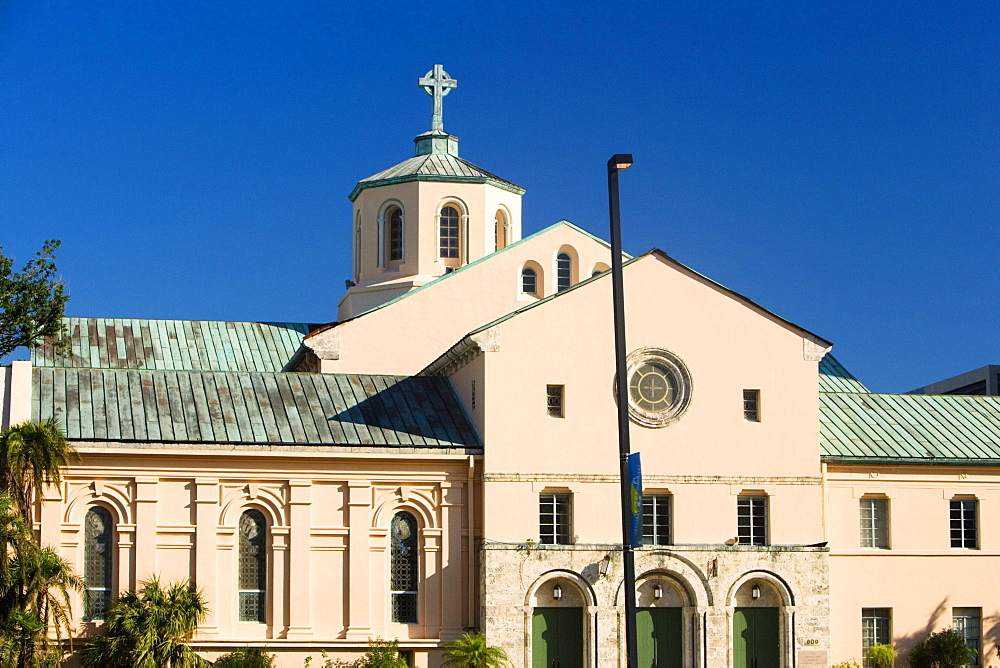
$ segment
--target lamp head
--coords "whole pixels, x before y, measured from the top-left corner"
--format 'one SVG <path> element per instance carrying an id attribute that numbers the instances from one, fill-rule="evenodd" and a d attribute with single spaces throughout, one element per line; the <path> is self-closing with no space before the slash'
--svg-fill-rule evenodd
<path id="1" fill-rule="evenodd" d="M 617 171 L 626 171 L 633 163 L 633 158 L 632 154 L 616 154 L 609 159 L 608 164 L 608 172 Z"/>

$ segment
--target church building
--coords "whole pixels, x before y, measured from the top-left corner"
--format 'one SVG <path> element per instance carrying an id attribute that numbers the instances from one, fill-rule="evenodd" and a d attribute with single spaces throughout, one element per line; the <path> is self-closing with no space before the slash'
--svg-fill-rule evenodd
<path id="1" fill-rule="evenodd" d="M 624 667 L 624 606 L 610 245 L 566 220 L 522 237 L 522 188 L 461 158 L 458 137 L 444 132 L 442 100 L 458 84 L 437 64 L 419 83 L 433 99 L 431 130 L 414 138 L 414 156 L 356 183 L 349 196 L 353 268 L 334 321 L 325 324 L 65 318 L 72 352 L 62 356 L 48 343 L 0 372 L 0 425 L 55 418 L 80 454 L 59 488 L 49 488 L 36 504 L 35 529 L 41 541 L 57 547 L 85 578 L 89 598 L 73 601 L 78 638 L 101 633 L 103 616 L 114 597 L 156 574 L 164 581 L 191 580 L 203 591 L 211 611 L 191 644 L 208 659 L 245 646 L 268 648 L 283 666 L 301 666 L 308 656 L 351 661 L 365 653 L 369 638 L 395 639 L 412 666 L 439 667 L 444 643 L 480 630 L 521 668 Z M 809 668 L 859 660 L 872 643 L 892 643 L 902 656 L 931 631 L 956 627 L 977 654 L 976 666 L 1000 666 L 1000 530 L 1000 414 L 1000 396 L 872 394 L 830 354 L 832 343 L 655 249 L 624 259 L 631 449 L 642 454 L 644 546 L 635 550 L 639 665 L 682 668 Z"/>

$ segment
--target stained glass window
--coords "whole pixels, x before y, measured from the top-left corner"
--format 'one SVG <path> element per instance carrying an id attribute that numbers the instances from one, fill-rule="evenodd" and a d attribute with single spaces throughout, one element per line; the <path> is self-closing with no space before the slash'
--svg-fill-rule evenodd
<path id="1" fill-rule="evenodd" d="M 84 525 L 84 575 L 86 590 L 84 609 L 84 621 L 102 620 L 110 603 L 112 579 L 112 548 L 114 527 L 110 512 L 102 507 L 93 507 L 86 513 Z"/>
<path id="2" fill-rule="evenodd" d="M 391 538 L 391 554 L 390 579 L 392 621 L 402 623 L 417 623 L 418 561 L 417 538 L 417 522 L 413 515 L 407 512 L 399 512 L 393 517 L 390 528 Z"/>
<path id="3" fill-rule="evenodd" d="M 240 621 L 259 622 L 266 622 L 266 589 L 267 525 L 263 515 L 259 510 L 249 509 L 241 515 L 238 527 L 239 539 L 238 602 Z"/>

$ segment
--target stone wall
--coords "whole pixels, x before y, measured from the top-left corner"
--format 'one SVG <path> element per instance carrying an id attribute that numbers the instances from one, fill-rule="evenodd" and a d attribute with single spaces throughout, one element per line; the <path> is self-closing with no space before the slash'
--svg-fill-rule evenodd
<path id="1" fill-rule="evenodd" d="M 733 666 L 732 620 L 735 607 L 779 607 L 782 666 L 791 667 L 829 666 L 830 629 L 829 618 L 828 553 L 827 548 L 780 546 L 736 546 L 704 545 L 643 548 L 635 552 L 638 607 L 682 607 L 684 668 Z M 620 547 L 609 545 L 553 545 L 488 543 L 482 547 L 482 626 L 490 643 L 504 647 L 516 666 L 531 666 L 531 615 L 534 607 L 579 607 L 584 613 L 584 665 L 597 667 L 624 666 L 624 604 L 622 595 L 623 561 Z M 562 598 L 554 597 L 557 584 Z M 759 588 L 758 598 L 754 598 L 754 585 Z"/>

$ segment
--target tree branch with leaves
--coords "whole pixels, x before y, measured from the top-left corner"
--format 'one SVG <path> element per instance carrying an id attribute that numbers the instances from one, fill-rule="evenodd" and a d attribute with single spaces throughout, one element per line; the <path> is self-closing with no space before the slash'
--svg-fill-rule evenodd
<path id="1" fill-rule="evenodd" d="M 13 258 L 5 255 L 0 246 L 0 359 L 22 346 L 30 346 L 43 339 L 53 339 L 57 351 L 65 351 L 69 343 L 60 338 L 64 330 L 62 320 L 68 296 L 65 292 L 65 286 L 58 274 L 55 263 L 55 252 L 61 242 L 57 240 L 47 240 L 36 254 L 19 272 L 15 272 Z"/>

